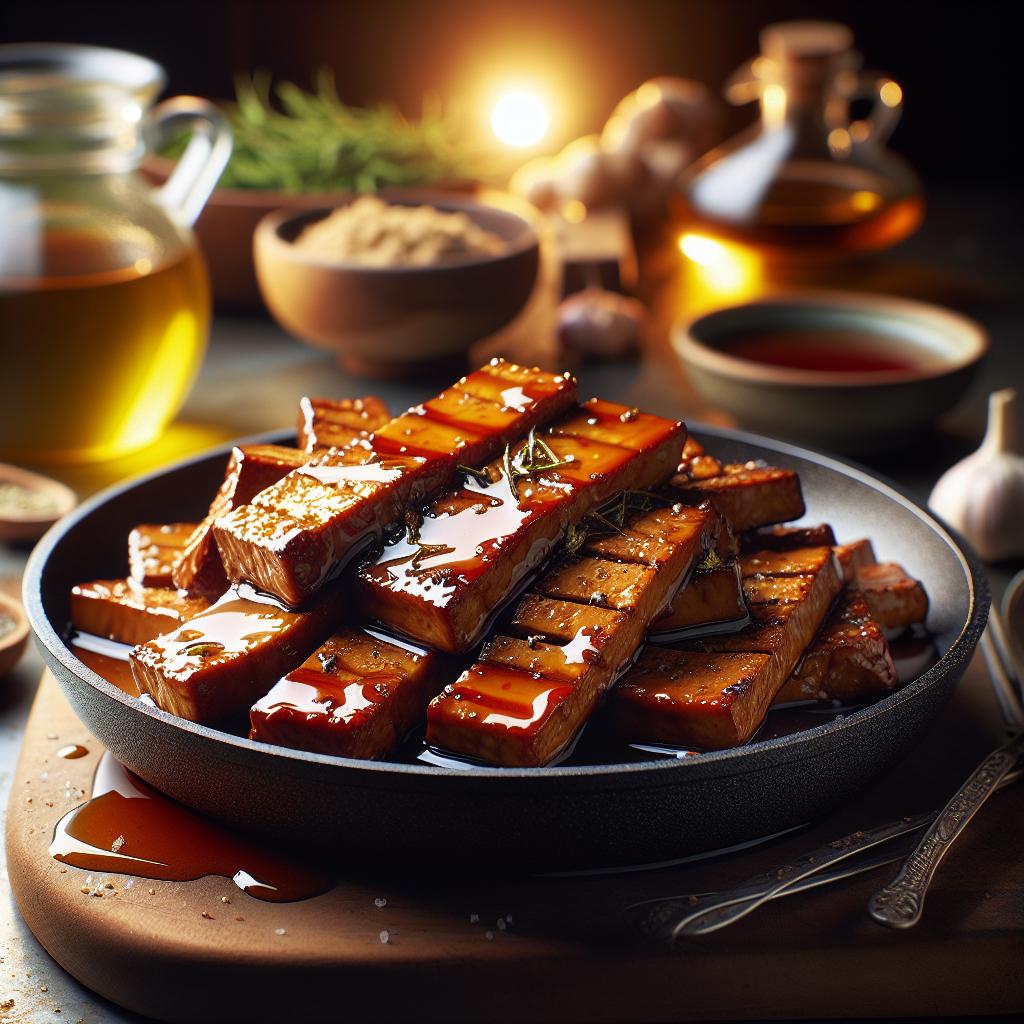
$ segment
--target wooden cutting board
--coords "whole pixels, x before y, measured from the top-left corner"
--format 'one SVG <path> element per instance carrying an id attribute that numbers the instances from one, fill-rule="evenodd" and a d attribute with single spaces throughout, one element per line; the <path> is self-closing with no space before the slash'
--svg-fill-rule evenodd
<path id="1" fill-rule="evenodd" d="M 866 898 L 894 872 L 890 866 L 830 887 L 773 902 L 738 924 L 671 951 L 647 944 L 622 927 L 622 907 L 641 900 L 729 887 L 835 837 L 940 804 L 1001 734 L 1002 724 L 978 662 L 974 664 L 938 728 L 910 759 L 857 802 L 807 830 L 741 853 L 656 871 L 575 878 L 473 877 L 458 864 L 428 877 L 374 875 L 344 879 L 320 897 L 289 904 L 259 902 L 216 875 L 191 882 L 168 882 L 86 872 L 59 864 L 47 854 L 55 822 L 88 794 L 101 748 L 77 720 L 49 673 L 44 676 L 25 735 L 6 826 L 11 886 L 28 925 L 58 962 L 81 982 L 120 1005 L 160 1019 L 177 1021 L 478 1020 L 644 1020 L 931 1016 L 1012 1012 L 1024 1009 L 1024 859 L 1021 855 L 1024 784 L 1003 791 L 983 810 L 942 866 L 918 929 L 897 933 L 875 925 L 864 913 Z M 55 751 L 74 742 L 90 750 L 79 760 L 63 760 Z"/>

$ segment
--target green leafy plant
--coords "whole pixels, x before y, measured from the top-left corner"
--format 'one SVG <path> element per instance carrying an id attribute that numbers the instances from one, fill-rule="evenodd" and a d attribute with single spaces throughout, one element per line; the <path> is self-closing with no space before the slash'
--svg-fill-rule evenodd
<path id="1" fill-rule="evenodd" d="M 464 119 L 454 108 L 444 109 L 436 96 L 425 97 L 420 119 L 410 121 L 393 104 L 383 103 L 365 108 L 347 105 L 339 98 L 331 71 L 321 69 L 316 76 L 314 91 L 308 92 L 289 82 L 272 83 L 269 73 L 259 72 L 236 80 L 236 102 L 228 110 L 234 135 L 234 150 L 219 184 L 225 187 L 303 193 L 340 190 L 367 193 L 386 188 L 472 180 L 487 178 L 490 172 L 487 157 L 472 141 Z M 168 147 L 168 155 L 177 155 L 184 145 L 181 139 Z"/>

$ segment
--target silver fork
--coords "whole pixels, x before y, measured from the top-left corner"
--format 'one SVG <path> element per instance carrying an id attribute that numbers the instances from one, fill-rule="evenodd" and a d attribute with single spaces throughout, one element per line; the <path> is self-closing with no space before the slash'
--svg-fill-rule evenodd
<path id="1" fill-rule="evenodd" d="M 888 927 L 903 929 L 913 927 L 920 920 L 929 885 L 942 859 L 973 817 L 1010 771 L 1024 749 L 1024 706 L 1021 701 L 1019 686 L 1005 628 L 994 606 L 980 643 L 990 680 L 1007 722 L 1014 734 L 1007 742 L 986 756 L 943 809 L 902 865 L 892 881 L 873 895 L 868 903 L 868 912 L 875 921 Z"/>
<path id="2" fill-rule="evenodd" d="M 822 845 L 817 849 L 771 871 L 753 877 L 729 890 L 672 897 L 662 897 L 630 905 L 625 910 L 638 917 L 641 930 L 667 941 L 710 933 L 742 919 L 766 902 L 834 883 L 904 859 L 908 849 L 904 843 L 894 849 L 887 846 L 894 840 L 920 831 L 935 819 L 936 813 L 932 811 L 853 833 Z M 1003 778 L 1000 788 L 1011 784 L 1024 775 L 1024 770 L 1017 768 Z M 871 857 L 860 856 L 867 851 L 880 846 L 886 847 Z"/>

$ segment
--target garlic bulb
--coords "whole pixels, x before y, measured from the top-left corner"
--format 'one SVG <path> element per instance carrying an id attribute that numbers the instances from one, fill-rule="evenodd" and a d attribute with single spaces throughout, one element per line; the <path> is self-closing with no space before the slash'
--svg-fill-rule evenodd
<path id="1" fill-rule="evenodd" d="M 563 300 L 558 309 L 558 337 L 566 349 L 586 356 L 608 359 L 622 358 L 632 353 L 639 344 L 646 318 L 646 310 L 642 303 L 617 293 L 594 287 L 589 287 Z"/>
<path id="2" fill-rule="evenodd" d="M 983 443 L 979 449 L 942 475 L 931 494 L 929 501 L 931 508 L 962 533 L 983 560 L 990 561 L 1024 555 L 1024 458 L 1015 447 L 1012 417 L 1016 392 L 1012 389 L 1004 389 L 990 395 L 988 425 Z"/>

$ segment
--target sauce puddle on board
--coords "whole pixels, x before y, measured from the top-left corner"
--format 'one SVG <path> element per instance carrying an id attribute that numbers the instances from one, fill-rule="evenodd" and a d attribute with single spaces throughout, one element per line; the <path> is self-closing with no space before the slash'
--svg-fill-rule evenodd
<path id="1" fill-rule="evenodd" d="M 104 752 L 97 767 L 91 798 L 58 821 L 49 852 L 56 860 L 80 869 L 121 873 L 168 881 L 189 881 L 213 874 L 227 877 L 250 896 L 269 902 L 289 902 L 313 897 L 332 888 L 333 880 L 326 874 L 293 861 L 240 836 L 165 797 L 129 771 L 108 752 Z"/>

